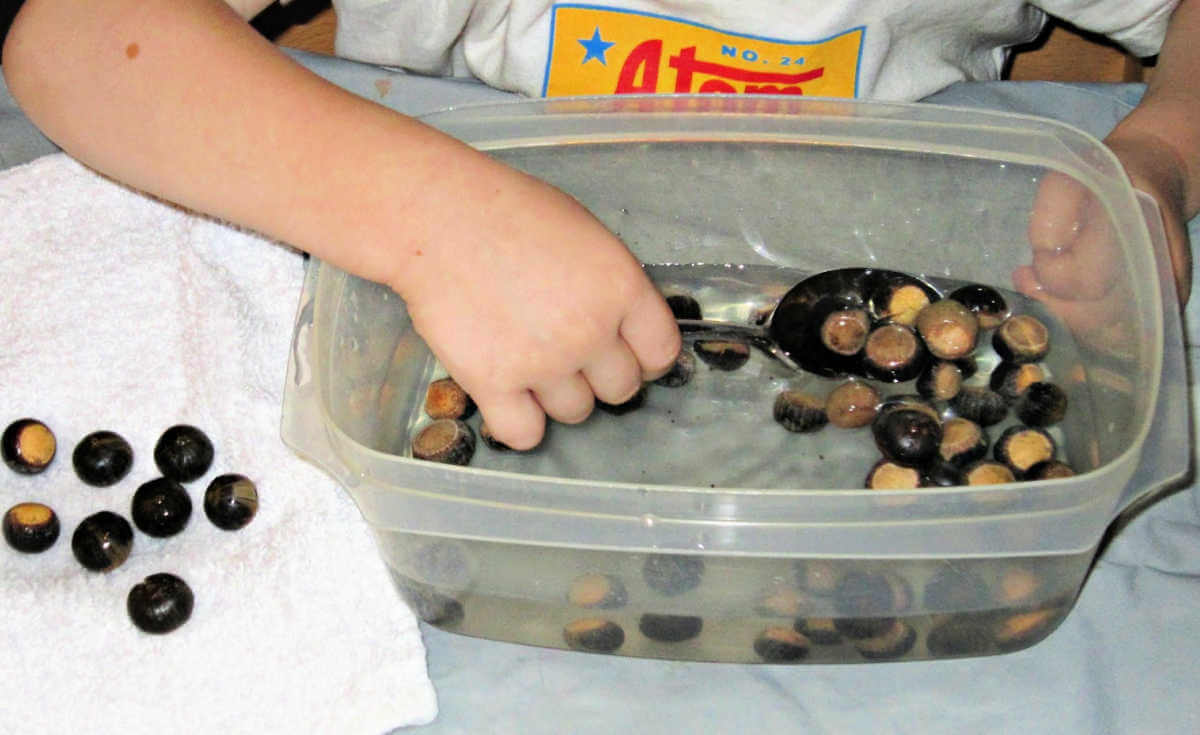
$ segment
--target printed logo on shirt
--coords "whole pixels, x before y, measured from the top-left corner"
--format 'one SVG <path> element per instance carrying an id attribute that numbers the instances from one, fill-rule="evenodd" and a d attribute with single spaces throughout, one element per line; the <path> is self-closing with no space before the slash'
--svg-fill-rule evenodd
<path id="1" fill-rule="evenodd" d="M 859 64 L 865 28 L 859 26 L 818 41 L 791 41 L 740 34 L 662 15 L 591 5 L 563 4 L 553 6 L 543 96 L 672 93 L 735 93 L 857 97 Z"/>

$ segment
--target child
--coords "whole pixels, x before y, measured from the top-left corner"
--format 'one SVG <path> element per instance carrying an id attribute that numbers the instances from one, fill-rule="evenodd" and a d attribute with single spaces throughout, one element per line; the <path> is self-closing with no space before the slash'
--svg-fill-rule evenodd
<path id="1" fill-rule="evenodd" d="M 3 73 L 16 100 L 47 135 L 79 160 L 127 184 L 277 238 L 368 279 L 388 284 L 404 298 L 416 327 L 448 370 L 472 394 L 498 439 L 523 450 L 540 442 L 546 416 L 565 422 L 582 421 L 597 399 L 618 404 L 671 365 L 681 345 L 670 311 L 624 246 L 569 197 L 411 119 L 344 92 L 289 60 L 219 0 L 25 0 L 3 45 Z M 763 92 L 917 99 L 959 79 L 997 77 L 1006 46 L 1033 38 L 1044 20 L 1040 10 L 1016 0 L 806 2 L 670 3 L 630 0 L 622 8 L 492 0 L 417 3 L 398 0 L 339 0 L 339 52 L 350 57 L 435 74 L 473 75 L 492 85 L 536 95 L 666 91 Z M 1200 0 L 1047 0 L 1038 4 L 1082 26 L 1104 31 L 1142 55 L 1162 52 L 1144 101 L 1106 139 L 1138 187 L 1157 197 L 1165 215 L 1180 296 L 1190 291 L 1190 257 L 1185 224 L 1200 208 Z M 1108 284 L 1078 280 L 1079 265 L 1105 256 L 1078 224 L 1084 202 L 1071 188 L 1046 186 L 1035 209 L 1032 263 L 1013 276 L 1019 288 L 1065 310 L 1094 311 Z M 249 18 L 268 3 L 242 0 L 237 10 Z"/>

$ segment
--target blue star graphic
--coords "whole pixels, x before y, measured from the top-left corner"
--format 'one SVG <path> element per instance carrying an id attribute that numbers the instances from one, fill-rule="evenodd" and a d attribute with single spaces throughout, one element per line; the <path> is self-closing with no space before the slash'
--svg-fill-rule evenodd
<path id="1" fill-rule="evenodd" d="M 578 42 L 586 49 L 586 53 L 581 63 L 584 64 L 591 59 L 597 59 L 602 65 L 606 65 L 605 52 L 615 43 L 604 41 L 601 37 L 600 32 L 597 26 L 594 31 L 593 36 L 589 39 L 578 39 Z"/>

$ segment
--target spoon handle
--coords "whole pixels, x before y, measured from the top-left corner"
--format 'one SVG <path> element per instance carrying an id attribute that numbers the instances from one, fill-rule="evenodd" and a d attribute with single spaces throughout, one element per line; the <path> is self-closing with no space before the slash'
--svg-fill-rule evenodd
<path id="1" fill-rule="evenodd" d="M 766 330 L 759 326 L 747 325 L 719 321 L 688 319 L 680 319 L 676 322 L 685 341 L 707 340 L 739 342 L 757 346 L 762 346 L 771 342 Z"/>

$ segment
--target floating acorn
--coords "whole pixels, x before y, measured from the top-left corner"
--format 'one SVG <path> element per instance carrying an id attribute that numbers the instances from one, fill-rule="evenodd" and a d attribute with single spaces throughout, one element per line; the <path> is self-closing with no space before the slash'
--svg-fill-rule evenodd
<path id="1" fill-rule="evenodd" d="M 704 560 L 699 556 L 668 554 L 651 554 L 646 557 L 642 570 L 644 580 L 650 588 L 664 595 L 677 595 L 692 590 L 700 584 L 705 568 Z"/>
<path id="2" fill-rule="evenodd" d="M 985 430 L 978 424 L 966 418 L 954 417 L 944 422 L 942 439 L 939 449 L 940 456 L 947 462 L 961 468 L 986 456 L 989 446 L 989 439 Z"/>
<path id="3" fill-rule="evenodd" d="M 965 484 L 963 477 L 962 469 L 957 465 L 944 459 L 939 454 L 924 469 L 924 485 L 932 487 L 953 487 Z"/>
<path id="4" fill-rule="evenodd" d="M 1057 449 L 1056 442 L 1045 430 L 1037 427 L 1014 425 L 1005 430 L 997 440 L 994 449 L 994 459 L 1008 465 L 1017 479 L 1027 479 L 1030 468 L 1053 459 Z"/>
<path id="5" fill-rule="evenodd" d="M 864 347 L 862 361 L 863 371 L 868 377 L 884 382 L 903 382 L 917 377 L 927 366 L 929 359 L 929 354 L 922 340 L 911 327 L 898 323 L 884 323 L 872 330 Z"/>
<path id="6" fill-rule="evenodd" d="M 470 418 L 477 410 L 476 404 L 463 388 L 452 378 L 444 377 L 431 382 L 427 389 L 424 407 L 425 412 L 430 418 L 437 419 L 447 418 L 464 420 Z"/>
<path id="7" fill-rule="evenodd" d="M 1014 410 L 1019 419 L 1030 427 L 1045 427 L 1059 423 L 1065 416 L 1069 400 L 1064 390 L 1056 384 L 1048 381 L 1039 381 L 1030 385 L 1016 403 Z"/>
<path id="8" fill-rule="evenodd" d="M 204 432 L 194 426 L 181 424 L 170 427 L 161 435 L 154 448 L 153 456 L 156 465 L 165 477 L 181 482 L 190 482 L 204 475 L 211 466 L 214 456 L 214 447 Z"/>
<path id="9" fill-rule="evenodd" d="M 168 573 L 151 574 L 131 589 L 127 597 L 127 611 L 130 618 L 139 629 L 147 633 L 162 634 L 175 630 L 184 624 L 191 616 L 194 605 L 194 595 L 187 583 L 178 576 Z"/>
<path id="10" fill-rule="evenodd" d="M 53 509 L 41 503 L 33 502 L 23 502 L 15 505 L 8 509 L 3 518 L 3 534 L 8 544 L 18 551 L 29 553 L 39 553 L 51 547 L 58 538 L 60 531 L 60 523 Z"/>
<path id="11" fill-rule="evenodd" d="M 993 370 L 989 378 L 989 387 L 1003 397 L 1008 404 L 1012 405 L 1021 397 L 1031 384 L 1047 380 L 1047 373 L 1043 366 L 1037 363 L 1023 363 L 1001 362 Z"/>
<path id="12" fill-rule="evenodd" d="M 963 371 L 960 365 L 954 360 L 932 360 L 926 369 L 918 376 L 915 386 L 920 395 L 931 400 L 948 401 L 956 397 L 962 388 L 964 379 Z"/>
<path id="13" fill-rule="evenodd" d="M 971 354 L 975 350 L 979 329 L 979 322 L 975 314 L 960 303 L 951 299 L 943 299 L 930 304 L 920 311 L 916 318 L 916 328 L 930 353 L 935 357 L 945 360 L 955 360 Z"/>
<path id="14" fill-rule="evenodd" d="M 0 450 L 4 461 L 13 471 L 23 474 L 36 474 L 45 470 L 55 457 L 57 446 L 55 435 L 46 424 L 34 418 L 22 418 L 10 424 L 5 430 L 0 441 Z"/>
<path id="15" fill-rule="evenodd" d="M 569 603 L 575 606 L 584 608 L 607 609 L 619 608 L 625 605 L 628 599 L 626 588 L 619 578 L 610 575 L 598 573 L 588 573 L 576 578 L 571 584 L 567 595 Z"/>
<path id="16" fill-rule="evenodd" d="M 823 347 L 835 354 L 847 357 L 853 357 L 863 350 L 871 325 L 870 315 L 865 308 L 837 306 L 823 317 L 817 330 Z"/>
<path id="17" fill-rule="evenodd" d="M 991 426 L 1000 422 L 1007 416 L 1008 406 L 1004 398 L 998 393 L 985 386 L 965 385 L 960 391 L 950 402 L 950 406 L 956 415 L 970 420 L 984 427 Z"/>
<path id="18" fill-rule="evenodd" d="M 1060 479 L 1075 476 L 1076 473 L 1070 465 L 1060 460 L 1047 460 L 1049 461 L 1040 462 L 1029 468 L 1026 474 L 1027 479 L 1032 480 L 1037 480 Z"/>
<path id="19" fill-rule="evenodd" d="M 993 329 L 1000 325 L 1009 315 L 1009 308 L 1005 299 L 995 288 L 981 284 L 971 284 L 955 289 L 947 297 L 962 304 L 976 315 L 981 329 Z"/>
<path id="20" fill-rule="evenodd" d="M 936 290 L 923 281 L 905 273 L 875 269 L 870 269 L 863 277 L 862 292 L 874 315 L 878 319 L 911 326 L 915 323 L 918 314 L 927 306 L 940 298 Z"/>
<path id="21" fill-rule="evenodd" d="M 867 489 L 880 490 L 891 490 L 914 489 L 926 486 L 926 479 L 922 472 L 919 468 L 906 465 L 885 458 L 877 461 L 868 472 L 864 485 Z"/>
<path id="22" fill-rule="evenodd" d="M 1033 315 L 1014 315 L 1004 321 L 993 334 L 992 346 L 1003 361 L 1018 363 L 1035 362 L 1042 360 L 1048 353 L 1050 346 L 1049 331 L 1045 324 Z"/>
<path id="23" fill-rule="evenodd" d="M 412 440 L 412 451 L 415 458 L 430 461 L 456 465 L 467 465 L 473 456 L 475 445 L 475 433 L 465 422 L 455 419 L 437 419 L 424 427 Z"/>
<path id="24" fill-rule="evenodd" d="M 928 464 L 938 452 L 943 434 L 940 422 L 923 411 L 905 408 L 880 413 L 872 423 L 872 431 L 875 442 L 883 456 L 897 463 L 913 467 L 919 467 Z"/>
<path id="25" fill-rule="evenodd" d="M 829 422 L 825 409 L 825 401 L 804 391 L 784 390 L 777 395 L 773 405 L 773 419 L 790 432 L 807 433 L 819 430 Z"/>
<path id="26" fill-rule="evenodd" d="M 963 472 L 964 483 L 972 486 L 1002 484 L 1014 482 L 1016 478 L 1011 469 L 1006 465 L 1000 462 L 989 460 L 981 460 L 966 467 Z"/>

